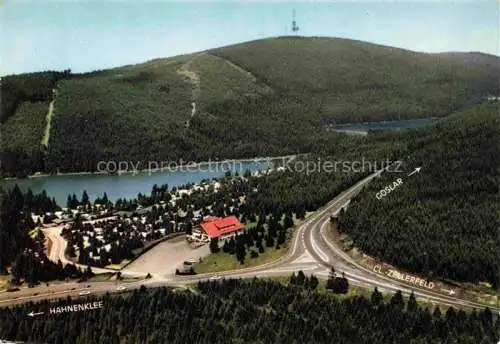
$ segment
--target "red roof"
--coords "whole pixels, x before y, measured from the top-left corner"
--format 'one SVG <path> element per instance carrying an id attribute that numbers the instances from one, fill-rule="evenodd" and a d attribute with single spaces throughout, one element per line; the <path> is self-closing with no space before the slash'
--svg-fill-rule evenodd
<path id="1" fill-rule="evenodd" d="M 206 233 L 207 233 L 209 237 L 213 238 L 232 233 L 240 230 L 244 228 L 244 227 L 235 216 L 230 216 L 222 219 L 218 219 L 213 221 L 203 222 L 202 221 L 201 226 Z"/>

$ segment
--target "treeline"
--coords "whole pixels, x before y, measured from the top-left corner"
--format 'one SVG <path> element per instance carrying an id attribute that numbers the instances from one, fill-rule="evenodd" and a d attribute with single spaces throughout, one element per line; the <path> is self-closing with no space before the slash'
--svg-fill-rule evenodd
<path id="1" fill-rule="evenodd" d="M 66 70 L 62 72 L 52 71 L 6 76 L 1 78 L 0 91 L 2 100 L 1 105 L 1 110 L 0 123 L 5 123 L 15 112 L 18 106 L 23 102 L 46 102 L 52 99 L 53 95 L 53 90 L 56 86 L 57 82 L 71 76 L 71 70 Z"/>
<path id="2" fill-rule="evenodd" d="M 78 273 L 75 268 L 70 266 L 63 270 L 62 266 L 50 262 L 45 254 L 44 235 L 39 231 L 30 236 L 29 232 L 33 230 L 36 225 L 32 218 L 31 213 L 44 214 L 48 212 L 53 212 L 59 209 L 54 199 L 50 199 L 45 192 L 34 194 L 29 189 L 24 195 L 16 185 L 11 191 L 0 190 L 0 275 L 10 272 L 12 276 L 11 281 L 14 285 L 26 281 L 30 286 L 40 281 L 48 281 L 62 277 L 75 277 Z"/>
<path id="3" fill-rule="evenodd" d="M 35 242 L 29 237 L 28 232 L 35 228 L 35 224 L 31 216 L 31 212 L 42 213 L 54 211 L 58 209 L 54 199 L 50 199 L 44 192 L 35 196 L 30 189 L 26 194 L 22 193 L 16 184 L 12 190 L 5 191 L 0 189 L 0 267 L 0 273 L 5 273 L 7 268 L 15 261 L 16 257 L 26 249 L 35 249 Z"/>
<path id="4" fill-rule="evenodd" d="M 85 279 L 92 276 L 92 272 L 89 268 L 83 272 L 73 264 L 62 265 L 61 261 L 54 263 L 45 255 L 45 237 L 39 230 L 33 240 L 32 248 L 25 248 L 16 258 L 12 265 L 10 284 L 10 288 L 14 288 L 24 282 L 30 287 L 32 287 L 41 282 L 49 283 L 56 280 L 77 279 Z"/>
<path id="5" fill-rule="evenodd" d="M 19 147 L 13 148 L 7 148 L 0 150 L 0 160 L 3 162 L 0 170 L 0 177 L 11 177 L 24 178 L 35 173 L 45 171 L 45 153 L 46 149 L 42 145 L 38 145 L 29 151 L 24 148 Z"/>
<path id="6" fill-rule="evenodd" d="M 189 291 L 173 291 L 164 287 L 151 289 L 140 288 L 125 296 L 114 296 L 106 295 L 100 298 L 105 308 L 99 310 L 32 317 L 25 316 L 32 311 L 48 311 L 48 307 L 67 305 L 77 301 L 70 298 L 52 303 L 45 301 L 33 304 L 0 309 L 0 337 L 8 340 L 44 342 L 53 344 L 90 343 L 322 343 L 451 343 L 497 343 L 500 320 L 487 309 L 468 313 L 450 307 L 443 315 L 439 308 L 433 309 L 419 307 L 412 295 L 406 303 L 399 291 L 388 302 L 375 290 L 371 298 L 357 297 L 339 299 L 329 293 L 319 292 L 312 288 L 294 284 L 284 285 L 278 282 L 255 279 L 250 281 L 228 280 L 199 282 L 196 293 Z M 90 297 L 87 301 L 98 300 Z"/>
<path id="7" fill-rule="evenodd" d="M 345 214 L 340 218 L 339 229 L 342 233 L 347 233 L 358 247 L 367 253 L 398 266 L 431 278 L 444 277 L 459 281 L 479 282 L 487 281 L 496 289 L 500 284 L 498 249 L 500 242 L 498 231 L 500 221 L 497 208 L 499 201 L 499 131 L 498 108 L 495 104 L 480 105 L 441 121 L 435 126 L 407 134 L 401 137 L 406 147 L 401 154 L 406 157 L 403 171 L 399 173 L 383 173 L 381 179 L 374 182 L 350 204 Z M 382 199 L 376 199 L 377 192 L 398 178 L 403 178 L 403 185 Z M 423 167 L 419 174 L 407 177 L 408 172 L 419 166 Z"/>
<path id="8" fill-rule="evenodd" d="M 14 114 L 21 102 L 48 102 L 57 83 L 57 97 L 48 150 L 31 143 L 32 148 L 14 147 L 2 151 L 2 172 L 8 176 L 24 176 L 39 171 L 52 173 L 67 172 L 96 171 L 99 161 L 127 161 L 142 162 L 141 167 L 146 168 L 148 161 L 176 162 L 291 154 L 315 151 L 318 144 L 328 142 L 329 147 L 335 143 L 334 134 L 324 132 L 324 124 L 418 118 L 436 116 L 441 117 L 480 101 L 490 94 L 497 94 L 500 66 L 498 57 L 478 54 L 422 54 L 350 40 L 319 38 L 267 39 L 214 50 L 202 56 L 186 56 L 143 64 L 77 75 L 69 71 L 36 73 L 4 77 L 2 81 L 2 125 Z M 198 75 L 200 85 L 196 102 L 196 115 L 191 119 L 192 84 L 176 72 L 189 60 L 189 71 Z M 18 128 L 28 126 L 29 119 L 23 119 Z"/>
<path id="9" fill-rule="evenodd" d="M 0 123 L 7 129 L 2 136 L 3 144 L 0 151 L 0 156 L 2 163 L 0 170 L 0 175 L 22 177 L 38 172 L 45 171 L 45 148 L 41 144 L 45 119 L 45 115 L 48 109 L 48 104 L 54 97 L 57 83 L 72 76 L 70 69 L 61 72 L 53 71 L 6 76 L 2 77 L 0 85 L 1 103 Z M 22 107 L 26 109 L 37 109 L 26 113 L 22 113 L 14 119 L 16 123 L 5 123 Z M 20 139 L 27 141 L 16 144 L 12 142 L 5 142 L 6 137 L 16 142 Z M 12 134 L 11 131 L 18 131 Z M 34 133 L 39 135 L 34 137 Z"/>

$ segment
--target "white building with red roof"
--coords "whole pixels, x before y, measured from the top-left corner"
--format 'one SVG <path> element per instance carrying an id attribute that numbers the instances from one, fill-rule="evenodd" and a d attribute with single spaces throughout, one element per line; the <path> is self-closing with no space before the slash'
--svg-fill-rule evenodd
<path id="1" fill-rule="evenodd" d="M 200 223 L 201 230 L 207 234 L 210 239 L 215 238 L 219 238 L 220 241 L 233 237 L 239 233 L 242 232 L 245 227 L 240 222 L 236 216 L 227 216 L 229 217 L 212 219 Z"/>

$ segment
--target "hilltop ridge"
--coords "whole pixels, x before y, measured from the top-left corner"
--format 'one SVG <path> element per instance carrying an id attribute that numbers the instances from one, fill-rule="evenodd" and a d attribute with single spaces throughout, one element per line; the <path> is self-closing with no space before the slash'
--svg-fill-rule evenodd
<path id="1" fill-rule="evenodd" d="M 500 59 L 491 55 L 471 53 L 427 54 L 347 39 L 315 37 L 278 37 L 243 43 L 195 53 L 83 74 L 46 72 L 2 77 L 2 174 L 7 175 L 23 175 L 41 171 L 47 172 L 94 171 L 98 161 L 109 160 L 157 161 L 202 160 L 291 154 L 310 151 L 318 140 L 327 140 L 332 135 L 323 129 L 326 124 L 445 116 L 454 111 L 482 101 L 486 96 L 498 94 Z M 41 144 L 45 128 L 50 128 L 48 144 Z M 47 116 L 51 100 L 54 107 L 52 116 Z"/>

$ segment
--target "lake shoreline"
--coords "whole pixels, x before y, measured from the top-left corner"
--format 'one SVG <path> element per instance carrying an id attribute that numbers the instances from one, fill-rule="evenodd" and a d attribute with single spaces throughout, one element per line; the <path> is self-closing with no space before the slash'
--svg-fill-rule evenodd
<path id="1" fill-rule="evenodd" d="M 364 136 L 368 135 L 368 131 L 355 130 L 343 129 L 333 129 L 332 132 L 339 133 L 341 133 L 351 135 L 357 135 Z"/>
<path id="2" fill-rule="evenodd" d="M 439 121 L 440 117 L 427 117 L 425 118 L 410 119 L 400 120 L 392 120 L 371 122 L 351 123 L 347 123 L 337 124 L 329 129 L 332 132 L 343 133 L 357 135 L 368 135 L 370 131 L 379 131 L 383 132 L 388 131 L 405 130 L 414 129 L 426 126 L 435 123 Z M 416 126 L 408 126 L 409 123 L 421 124 Z"/>
<path id="3" fill-rule="evenodd" d="M 412 122 L 423 121 L 438 120 L 442 118 L 442 117 L 431 116 L 431 117 L 414 118 L 410 119 L 404 119 L 388 120 L 378 121 L 352 122 L 342 123 L 336 124 L 336 127 L 339 128 L 346 126 L 363 125 L 363 126 L 367 125 L 380 124 L 389 124 L 393 123 Z"/>
<path id="4" fill-rule="evenodd" d="M 114 175 L 118 176 L 125 175 L 136 175 L 148 173 L 152 174 L 153 173 L 170 172 L 181 171 L 184 169 L 190 169 L 197 168 L 208 165 L 232 164 L 242 162 L 253 162 L 271 161 L 281 159 L 294 159 L 302 155 L 306 155 L 304 154 L 297 154 L 281 156 L 267 157 L 260 157 L 236 159 L 229 159 L 212 161 L 208 161 L 178 165 L 177 167 L 169 167 L 149 169 L 143 169 L 135 171 L 126 171 L 113 173 L 104 171 L 88 172 L 83 171 L 81 172 L 49 173 L 42 173 L 38 172 L 23 178 L 11 177 L 2 178 L 3 181 L 10 181 L 32 179 L 38 179 L 57 176 L 75 176 L 108 175 Z"/>

